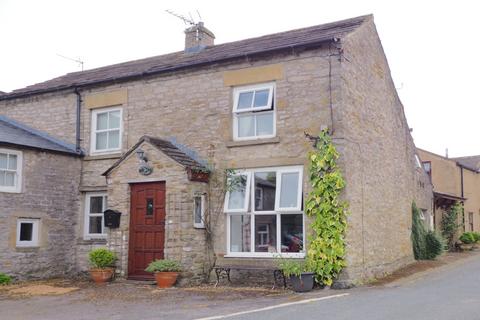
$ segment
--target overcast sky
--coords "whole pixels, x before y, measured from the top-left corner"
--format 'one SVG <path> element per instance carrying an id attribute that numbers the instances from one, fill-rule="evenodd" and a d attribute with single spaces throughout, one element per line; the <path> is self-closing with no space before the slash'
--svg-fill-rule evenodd
<path id="1" fill-rule="evenodd" d="M 406 111 L 407 118 L 417 146 L 441 154 L 448 148 L 450 156 L 480 154 L 480 105 L 478 97 L 480 90 L 480 27 L 479 10 L 474 0 L 437 1 L 372 1 L 347 0 L 325 1 L 265 1 L 200 1 L 158 1 L 84 0 L 80 1 L 58 0 L 0 0 L 0 90 L 9 91 L 80 69 L 77 63 L 61 58 L 58 54 L 84 61 L 86 69 L 182 50 L 184 44 L 183 21 L 164 12 L 167 8 L 198 20 L 197 9 L 206 26 L 216 34 L 216 43 L 223 43 L 372 13 L 389 62 L 393 77 Z"/>

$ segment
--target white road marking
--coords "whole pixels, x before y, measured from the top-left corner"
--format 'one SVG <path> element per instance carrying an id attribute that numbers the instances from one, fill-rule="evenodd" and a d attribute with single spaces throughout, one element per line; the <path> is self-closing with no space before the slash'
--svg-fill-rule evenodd
<path id="1" fill-rule="evenodd" d="M 317 298 L 306 299 L 304 300 L 280 304 L 262 308 L 245 311 L 234 313 L 223 315 L 208 317 L 195 319 L 198 320 L 209 320 L 222 319 L 246 314 L 259 312 L 264 311 L 273 310 L 273 309 L 285 307 L 293 305 L 303 304 L 330 299 L 343 297 L 349 295 L 349 293 L 345 293 Z"/>

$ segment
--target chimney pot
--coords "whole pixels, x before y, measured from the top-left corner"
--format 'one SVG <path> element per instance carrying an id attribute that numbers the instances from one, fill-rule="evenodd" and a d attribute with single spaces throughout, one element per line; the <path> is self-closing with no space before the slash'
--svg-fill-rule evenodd
<path id="1" fill-rule="evenodd" d="M 213 46 L 215 37 L 213 33 L 205 27 L 203 22 L 198 22 L 198 23 L 189 28 L 185 29 L 185 53 L 195 53 L 201 51 L 208 46 Z"/>

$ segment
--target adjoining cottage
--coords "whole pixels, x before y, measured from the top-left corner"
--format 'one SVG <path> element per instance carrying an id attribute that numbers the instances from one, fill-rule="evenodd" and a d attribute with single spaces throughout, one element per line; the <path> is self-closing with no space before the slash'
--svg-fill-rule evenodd
<path id="1" fill-rule="evenodd" d="M 416 167 L 415 148 L 372 17 L 363 16 L 337 22 L 214 46 L 214 34 L 201 24 L 186 29 L 185 51 L 70 74 L 5 94 L 0 97 L 0 114 L 75 145 L 85 155 L 71 164 L 59 163 L 55 174 L 77 186 L 69 189 L 25 173 L 23 179 L 45 184 L 45 193 L 50 188 L 64 189 L 62 204 L 70 210 L 67 220 L 54 225 L 60 230 L 74 226 L 74 232 L 48 240 L 72 244 L 63 272 L 79 272 L 87 269 L 86 256 L 91 247 L 106 246 L 115 250 L 120 258 L 116 269 L 120 276 L 141 279 L 148 277 L 143 270 L 153 258 L 179 259 L 184 267 L 183 281 L 197 282 L 202 280 L 211 263 L 239 262 L 245 265 L 273 265 L 274 257 L 303 258 L 308 247 L 309 220 L 304 215 L 303 202 L 309 191 L 307 153 L 313 147 L 304 134 L 316 134 L 327 127 L 340 153 L 340 165 L 347 183 L 343 196 L 349 203 L 346 268 L 338 282 L 350 284 L 384 274 L 414 261 L 410 240 L 411 204 L 414 200 L 430 214 L 432 199 L 431 185 L 423 169 Z M 218 182 L 227 170 L 231 170 L 240 180 L 240 190 L 225 193 Z M 105 228 L 102 213 L 106 208 L 122 212 L 119 228 Z M 212 234 L 207 236 L 202 222 L 205 216 L 216 218 Z M 23 278 L 36 275 L 10 267 L 9 271 Z M 23 205 L 19 200 L 10 202 L 15 210 Z M 1 214 L 13 220 L 11 210 Z"/>
<path id="2" fill-rule="evenodd" d="M 417 149 L 423 165 L 431 178 L 433 186 L 434 196 L 434 209 L 431 224 L 436 230 L 441 230 L 441 222 L 444 215 L 451 207 L 456 202 L 462 203 L 464 209 L 460 216 L 458 222 L 461 226 L 458 235 L 462 232 L 469 231 L 474 231 L 478 232 L 480 229 L 480 195 L 478 192 L 480 185 L 480 156 L 474 156 L 451 158 L 446 157 L 421 149 Z"/>
<path id="3" fill-rule="evenodd" d="M 0 116 L 0 259 L 0 270 L 13 275 L 35 277 L 49 277 L 69 274 L 75 270 L 75 237 L 77 212 L 79 211 L 78 188 L 80 182 L 81 164 L 80 155 L 73 146 L 37 130 L 23 125 L 4 116 Z"/>

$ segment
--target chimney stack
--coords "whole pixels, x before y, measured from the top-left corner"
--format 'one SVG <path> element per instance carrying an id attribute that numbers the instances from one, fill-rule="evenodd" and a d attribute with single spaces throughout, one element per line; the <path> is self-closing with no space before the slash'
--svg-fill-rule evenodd
<path id="1" fill-rule="evenodd" d="M 198 23 L 189 28 L 185 30 L 185 53 L 196 53 L 202 51 L 205 47 L 214 45 L 214 41 L 215 37 L 213 33 L 204 26 L 203 22 L 198 22 Z"/>

